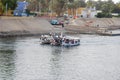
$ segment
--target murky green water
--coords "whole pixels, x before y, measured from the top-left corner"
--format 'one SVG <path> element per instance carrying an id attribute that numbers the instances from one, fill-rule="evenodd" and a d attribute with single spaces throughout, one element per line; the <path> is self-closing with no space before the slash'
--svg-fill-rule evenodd
<path id="1" fill-rule="evenodd" d="M 81 43 L 81 45 L 79 46 L 67 48 L 63 47 L 54 47 L 46 45 L 40 45 L 39 41 L 39 37 L 32 37 L 20 38 L 4 39 L 0 39 L 0 80 L 120 80 L 120 36 L 112 37 L 105 36 L 87 35 L 80 35 Z"/>

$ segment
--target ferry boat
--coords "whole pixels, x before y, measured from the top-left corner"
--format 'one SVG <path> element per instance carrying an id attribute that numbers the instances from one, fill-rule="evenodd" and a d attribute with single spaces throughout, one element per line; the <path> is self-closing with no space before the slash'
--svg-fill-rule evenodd
<path id="1" fill-rule="evenodd" d="M 64 38 L 63 37 L 61 45 L 64 46 L 68 47 L 71 46 L 76 46 L 80 45 L 80 39 L 78 38 L 76 38 L 68 36 Z"/>
<path id="2" fill-rule="evenodd" d="M 63 46 L 67 47 L 72 46 L 76 46 L 80 45 L 80 39 L 78 38 L 73 37 L 69 36 L 53 35 L 51 36 L 52 35 L 48 36 L 50 35 L 45 35 L 41 37 L 41 43 L 44 44 L 49 44 L 53 46 Z"/>

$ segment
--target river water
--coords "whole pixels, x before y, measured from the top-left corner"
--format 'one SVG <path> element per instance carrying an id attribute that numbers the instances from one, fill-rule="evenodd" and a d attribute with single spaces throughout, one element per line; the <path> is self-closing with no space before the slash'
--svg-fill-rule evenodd
<path id="1" fill-rule="evenodd" d="M 30 37 L 12 38 L 0 39 L 0 80 L 120 80 L 120 36 L 110 36 L 112 37 L 107 36 L 89 35 L 77 35 L 77 37 L 80 37 L 81 41 L 81 45 L 79 46 L 64 48 L 66 47 L 57 47 L 46 45 L 40 45 L 39 38 L 40 37 Z"/>

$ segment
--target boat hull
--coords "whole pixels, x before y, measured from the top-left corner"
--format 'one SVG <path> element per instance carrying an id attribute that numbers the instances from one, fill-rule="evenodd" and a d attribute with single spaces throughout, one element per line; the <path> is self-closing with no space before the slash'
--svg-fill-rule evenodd
<path id="1" fill-rule="evenodd" d="M 75 46 L 79 46 L 80 44 L 80 42 L 74 43 L 76 44 L 68 43 L 64 43 L 63 41 L 62 46 L 68 47 Z"/>

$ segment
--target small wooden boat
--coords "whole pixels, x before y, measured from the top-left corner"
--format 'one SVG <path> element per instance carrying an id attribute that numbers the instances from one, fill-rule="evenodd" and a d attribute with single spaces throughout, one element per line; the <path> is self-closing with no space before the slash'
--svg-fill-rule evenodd
<path id="1" fill-rule="evenodd" d="M 41 44 L 51 44 L 52 37 L 49 35 L 41 35 L 40 40 Z"/>

